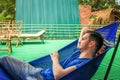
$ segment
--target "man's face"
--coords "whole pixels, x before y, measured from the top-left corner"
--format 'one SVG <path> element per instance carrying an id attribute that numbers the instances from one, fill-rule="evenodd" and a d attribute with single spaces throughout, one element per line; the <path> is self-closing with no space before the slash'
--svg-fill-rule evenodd
<path id="1" fill-rule="evenodd" d="M 81 51 L 81 52 L 86 49 L 87 49 L 90 41 L 89 40 L 89 34 L 87 33 L 83 35 L 80 41 L 80 38 L 78 42 L 78 47 Z"/>

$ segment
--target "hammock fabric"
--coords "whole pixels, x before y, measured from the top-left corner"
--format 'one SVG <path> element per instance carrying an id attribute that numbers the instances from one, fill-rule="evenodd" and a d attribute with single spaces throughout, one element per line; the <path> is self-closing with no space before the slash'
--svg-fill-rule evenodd
<path id="1" fill-rule="evenodd" d="M 104 52 L 96 57 L 92 59 L 87 63 L 84 64 L 79 68 L 70 73 L 62 78 L 60 79 L 63 80 L 91 80 L 89 79 L 93 76 L 97 69 L 100 64 L 100 63 L 104 57 L 105 53 L 112 47 L 108 46 L 107 46 Z M 115 22 L 111 24 L 103 27 L 104 28 L 100 28 L 96 30 L 95 31 L 100 33 L 104 38 L 110 42 L 116 43 L 115 42 L 116 38 L 116 34 L 118 27 L 119 23 L 117 22 Z M 78 40 L 75 40 L 75 41 L 71 43 L 68 45 L 67 45 L 58 51 L 60 56 L 60 61 L 62 61 L 68 57 L 68 56 L 70 57 L 74 56 L 74 54 L 70 54 L 74 51 L 74 53 L 78 53 L 80 51 L 76 50 L 77 48 L 77 44 Z M 30 62 L 29 63 L 34 66 L 36 67 L 40 67 L 44 69 L 46 69 L 52 67 L 52 63 L 51 59 L 49 55 L 42 57 L 37 59 Z M 0 79 L 5 80 L 9 80 L 13 78 L 4 70 L 4 67 L 3 69 L 1 65 L 0 70 Z"/>

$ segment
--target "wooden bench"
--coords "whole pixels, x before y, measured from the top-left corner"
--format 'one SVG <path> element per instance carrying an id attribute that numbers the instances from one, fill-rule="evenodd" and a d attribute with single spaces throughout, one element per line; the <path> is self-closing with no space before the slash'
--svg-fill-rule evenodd
<path id="1" fill-rule="evenodd" d="M 44 42 L 44 38 L 43 34 L 45 33 L 45 30 L 41 30 L 40 32 L 34 34 L 30 34 L 26 33 L 20 34 L 20 38 L 24 39 L 23 40 L 23 42 L 24 44 L 24 40 L 27 38 L 39 38 L 42 42 L 43 44 Z"/>

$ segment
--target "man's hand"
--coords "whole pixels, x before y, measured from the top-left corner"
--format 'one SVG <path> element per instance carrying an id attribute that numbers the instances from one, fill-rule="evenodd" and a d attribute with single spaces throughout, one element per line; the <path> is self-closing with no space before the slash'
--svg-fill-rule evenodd
<path id="1" fill-rule="evenodd" d="M 52 60 L 53 61 L 57 61 L 55 60 L 59 61 L 59 55 L 57 51 L 54 52 L 50 55 Z"/>
<path id="2" fill-rule="evenodd" d="M 103 52 L 105 50 L 106 46 L 103 45 L 98 51 L 96 54 L 96 56 L 97 56 Z"/>
<path id="3" fill-rule="evenodd" d="M 80 37 L 81 37 L 90 29 L 87 27 L 82 27 L 81 34 L 80 32 Z"/>
<path id="4" fill-rule="evenodd" d="M 50 55 L 53 63 L 52 66 L 54 76 L 55 80 L 58 80 L 62 77 L 66 75 L 76 69 L 76 66 L 72 66 L 65 69 L 62 69 L 64 68 L 60 65 L 59 60 L 59 55 L 57 51 L 55 52 Z"/>

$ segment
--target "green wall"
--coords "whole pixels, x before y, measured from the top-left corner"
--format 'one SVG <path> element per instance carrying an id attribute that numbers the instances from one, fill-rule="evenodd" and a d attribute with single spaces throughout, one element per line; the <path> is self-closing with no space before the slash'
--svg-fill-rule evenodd
<path id="1" fill-rule="evenodd" d="M 16 19 L 19 20 L 23 20 L 24 24 L 79 24 L 80 22 L 79 17 L 78 4 L 78 0 L 16 0 Z"/>

